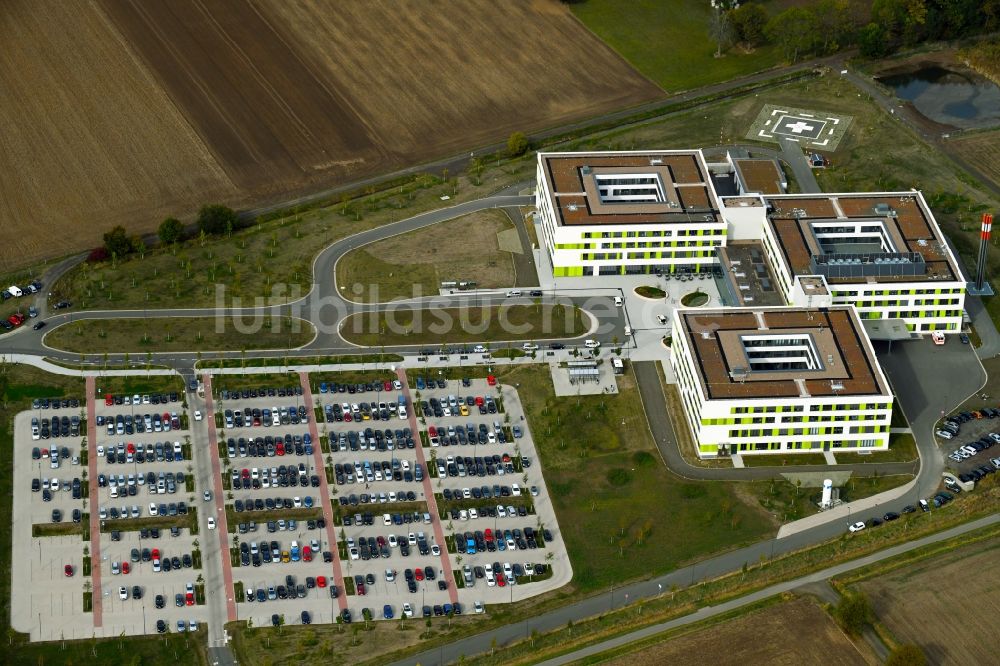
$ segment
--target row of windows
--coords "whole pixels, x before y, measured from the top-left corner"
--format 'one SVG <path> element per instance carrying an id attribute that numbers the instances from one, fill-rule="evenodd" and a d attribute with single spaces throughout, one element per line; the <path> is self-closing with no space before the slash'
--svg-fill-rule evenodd
<path id="1" fill-rule="evenodd" d="M 793 442 L 766 442 L 740 443 L 737 450 L 741 452 L 750 451 L 810 450 L 821 450 L 827 442 L 807 441 L 797 441 Z M 830 448 L 835 449 L 874 448 L 880 444 L 880 440 L 866 439 L 865 440 L 843 441 L 837 441 L 829 442 Z M 702 446 L 701 451 L 706 451 L 707 446 Z M 717 445 L 708 445 L 714 449 Z"/>
<path id="2" fill-rule="evenodd" d="M 694 250 L 682 251 L 643 252 L 632 252 L 626 253 L 625 259 L 631 260 L 654 259 L 677 259 L 700 258 L 711 258 L 715 255 L 714 250 Z M 580 261 L 606 261 L 623 260 L 622 253 L 613 253 L 598 252 L 596 253 L 582 253 L 580 257 Z"/>
<path id="3" fill-rule="evenodd" d="M 849 410 L 853 411 L 864 410 L 885 410 L 890 409 L 892 403 L 875 402 L 871 403 L 830 403 L 814 404 L 809 406 L 809 411 L 813 412 Z M 791 412 L 803 412 L 805 408 L 803 405 L 767 405 L 769 406 L 751 407 L 739 406 L 731 408 L 730 414 L 738 414 L 778 413 Z"/>
<path id="4" fill-rule="evenodd" d="M 961 310 L 929 310 L 925 311 L 915 310 L 902 310 L 898 311 L 891 311 L 884 313 L 886 318 L 905 318 L 909 319 L 924 318 L 936 318 L 959 317 L 963 314 Z M 871 311 L 867 312 L 859 312 L 860 319 L 866 319 L 875 320 L 883 318 L 883 313 L 879 311 Z"/>
<path id="5" fill-rule="evenodd" d="M 728 437 L 733 438 L 748 438 L 776 436 L 826 435 L 833 434 L 848 434 L 843 427 L 814 427 L 810 428 L 732 429 L 728 431 Z M 889 425 L 879 425 L 877 426 L 855 426 L 846 430 L 852 433 L 888 433 Z"/>
<path id="6" fill-rule="evenodd" d="M 700 229 L 677 229 L 676 233 L 672 230 L 655 230 L 616 232 L 583 232 L 582 237 L 586 239 L 629 238 L 646 238 L 650 237 L 657 238 L 677 236 L 679 237 L 692 236 L 721 235 L 723 236 L 727 234 L 727 229 L 725 225 L 717 227 Z"/>
<path id="7" fill-rule="evenodd" d="M 858 421 L 874 421 L 887 419 L 888 415 L 884 413 L 854 413 L 848 414 L 813 415 L 804 416 L 800 415 L 790 415 L 781 417 L 781 423 L 828 423 Z M 757 417 L 731 418 L 709 418 L 700 420 L 703 426 L 745 425 L 773 424 L 777 422 L 775 417 Z"/>
<path id="8" fill-rule="evenodd" d="M 555 243 L 555 249 L 562 250 L 627 249 L 666 248 L 705 247 L 715 247 L 721 244 L 722 240 L 717 238 L 700 241 L 672 241 L 650 242 L 643 241 L 637 242 L 589 243 Z"/>
<path id="9" fill-rule="evenodd" d="M 954 294 L 964 294 L 964 288 L 915 288 L 913 289 L 893 289 L 850 291 L 836 290 L 831 292 L 834 297 L 856 298 L 863 297 L 896 296 L 929 295 Z"/>

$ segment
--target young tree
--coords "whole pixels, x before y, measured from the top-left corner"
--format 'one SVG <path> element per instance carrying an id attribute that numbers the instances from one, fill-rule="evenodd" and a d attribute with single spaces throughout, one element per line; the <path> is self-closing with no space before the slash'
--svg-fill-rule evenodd
<path id="1" fill-rule="evenodd" d="M 526 153 L 529 148 L 529 142 L 526 136 L 523 132 L 516 131 L 511 134 L 507 141 L 507 145 L 508 153 L 513 157 L 517 157 Z"/>
<path id="2" fill-rule="evenodd" d="M 728 47 L 732 37 L 732 27 L 729 18 L 729 14 L 717 9 L 712 12 L 709 27 L 709 34 L 712 39 L 717 44 L 716 57 L 721 57 L 723 50 Z"/>
<path id="3" fill-rule="evenodd" d="M 237 227 L 238 219 L 235 211 L 225 206 L 216 204 L 203 206 L 199 212 L 197 223 L 199 230 L 207 234 L 213 234 L 218 235 L 227 234 Z"/>

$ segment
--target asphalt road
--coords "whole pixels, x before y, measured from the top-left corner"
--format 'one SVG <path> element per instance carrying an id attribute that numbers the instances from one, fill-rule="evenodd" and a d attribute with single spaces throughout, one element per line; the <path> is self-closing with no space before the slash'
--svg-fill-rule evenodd
<path id="1" fill-rule="evenodd" d="M 704 607 L 692 614 L 667 622 L 657 624 L 562 655 L 539 663 L 538 666 L 561 666 L 654 636 L 663 632 L 708 619 L 780 594 L 805 588 L 809 591 L 809 587 L 837 576 L 889 559 L 925 546 L 947 540 L 1000 522 L 1000 514 L 991 516 L 897 546 L 798 578 L 773 585 L 754 593 L 713 606 Z M 435 664 L 433 652 L 426 652 L 427 660 L 419 663 Z"/>
<path id="2" fill-rule="evenodd" d="M 818 472 L 829 469 L 839 471 L 850 471 L 856 474 L 870 474 L 875 471 L 881 474 L 915 474 L 918 469 L 918 462 L 896 463 L 867 463 L 838 465 L 831 467 L 823 465 L 790 465 L 778 467 L 710 468 L 693 465 L 684 460 L 678 448 L 678 441 L 666 410 L 662 408 L 664 401 L 657 362 L 648 361 L 632 363 L 652 434 L 666 466 L 675 474 L 687 479 L 710 480 L 754 480 L 778 478 L 787 473 Z"/>
<path id="3" fill-rule="evenodd" d="M 287 315 L 309 321 L 317 329 L 317 335 L 309 344 L 297 349 L 285 350 L 255 351 L 253 356 L 295 356 L 357 352 L 359 348 L 345 341 L 339 334 L 339 323 L 352 314 L 392 309 L 398 312 L 409 309 L 447 308 L 463 305 L 477 307 L 511 302 L 503 290 L 445 295 L 434 294 L 392 303 L 362 303 L 350 300 L 352 285 L 336 285 L 335 272 L 337 262 L 347 252 L 379 240 L 418 229 L 473 212 L 490 208 L 508 208 L 533 204 L 533 197 L 515 194 L 524 183 L 509 188 L 509 192 L 428 212 L 344 238 L 323 249 L 313 262 L 314 284 L 309 294 L 285 304 L 259 307 L 183 308 L 148 310 L 113 310 L 59 311 L 47 319 L 49 326 L 38 332 L 26 327 L 0 338 L 0 352 L 45 356 L 76 363 L 80 360 L 79 354 L 52 349 L 42 343 L 43 336 L 54 328 L 80 319 L 146 319 L 207 316 L 238 317 L 248 323 L 265 316 Z M 572 304 L 590 313 L 599 323 L 599 330 L 592 336 L 606 341 L 616 337 L 623 338 L 624 321 L 609 295 L 587 296 L 571 294 L 558 295 L 547 293 L 541 301 Z M 175 368 L 190 379 L 195 358 L 191 352 L 159 353 L 152 354 L 151 363 Z M 385 346 L 386 353 L 409 353 L 425 345 Z M 241 358 L 240 351 L 204 354 L 203 358 Z M 124 363 L 124 354 L 109 354 L 107 361 L 112 364 Z M 59 264 L 57 275 L 72 265 L 72 259 Z M 104 363 L 103 354 L 88 357 L 95 364 Z M 528 244 L 523 224 L 518 227 L 524 244 Z M 543 344 L 552 340 L 540 336 L 535 342 Z M 43 294 L 38 300 L 46 301 Z"/>

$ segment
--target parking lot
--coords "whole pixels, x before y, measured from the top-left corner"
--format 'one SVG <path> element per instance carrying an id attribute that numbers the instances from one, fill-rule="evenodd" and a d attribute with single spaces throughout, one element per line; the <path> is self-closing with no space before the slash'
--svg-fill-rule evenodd
<path id="1" fill-rule="evenodd" d="M 15 420 L 14 580 L 31 582 L 13 589 L 15 628 L 42 640 L 191 630 L 208 621 L 200 539 L 219 539 L 215 526 L 225 524 L 237 619 L 251 618 L 256 625 L 372 619 L 488 612 L 490 604 L 518 601 L 568 583 L 572 574 L 516 391 L 481 378 L 407 386 L 401 373 L 397 380 L 347 387 L 324 381 L 273 391 L 217 391 L 210 411 L 185 413 L 181 396 L 96 396 L 89 406 L 83 399 L 20 413 Z M 220 485 L 199 486 L 192 460 L 192 440 L 204 442 L 209 431 L 217 437 Z"/>
<path id="2" fill-rule="evenodd" d="M 985 408 L 978 411 L 959 412 L 948 416 L 939 423 L 937 431 L 937 440 L 945 457 L 948 469 L 959 480 L 964 483 L 974 483 L 1000 468 L 1000 410 Z M 949 490 L 954 492 L 954 486 L 950 485 Z M 952 434 L 950 439 L 944 433 Z"/>

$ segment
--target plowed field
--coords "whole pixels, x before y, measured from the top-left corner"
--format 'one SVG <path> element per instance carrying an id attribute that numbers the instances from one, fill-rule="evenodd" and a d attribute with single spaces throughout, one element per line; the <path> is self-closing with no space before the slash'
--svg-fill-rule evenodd
<path id="1" fill-rule="evenodd" d="M 0 258 L 0 269 L 99 244 L 100 234 L 118 222 L 135 231 L 151 231 L 169 213 L 188 220 L 202 203 L 217 201 L 239 206 L 265 203 L 505 140 L 512 130 L 531 131 L 647 101 L 663 93 L 578 23 L 558 0 L 516 2 L 421 0 L 174 0 L 165 3 L 136 0 L 6 0 L 0 16 L 0 79 L 6 83 L 0 111 L 0 215 L 9 244 Z"/>
<path id="2" fill-rule="evenodd" d="M 0 223 L 3 234 L 0 271 L 39 259 L 97 245 L 103 232 L 119 222 L 136 231 L 150 231 L 169 211 L 186 211 L 208 199 L 234 201 L 236 190 L 197 134 L 191 130 L 165 93 L 131 53 L 99 9 L 90 3 L 55 0 L 4 0 L 0 12 L 0 76 L 4 88 L 0 96 Z"/>

